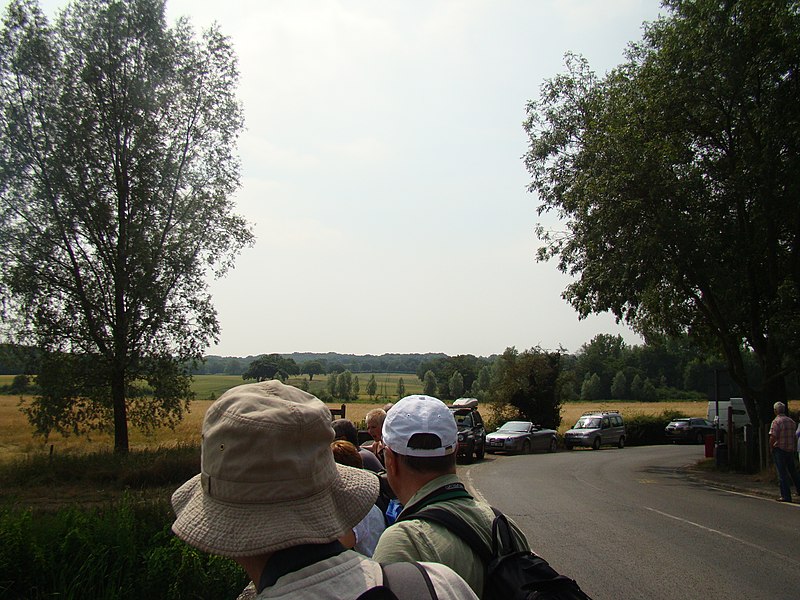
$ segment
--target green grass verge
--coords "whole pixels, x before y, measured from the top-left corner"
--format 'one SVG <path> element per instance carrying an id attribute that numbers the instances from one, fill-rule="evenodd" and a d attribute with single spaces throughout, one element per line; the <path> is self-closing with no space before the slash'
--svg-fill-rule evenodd
<path id="1" fill-rule="evenodd" d="M 173 536 L 170 531 L 173 514 L 167 501 L 143 503 L 125 499 L 101 509 L 87 509 L 71 506 L 54 512 L 35 513 L 30 510 L 0 509 L 0 596 L 5 598 L 48 599 L 118 599 L 159 598 L 170 599 L 195 598 L 200 599 L 235 598 L 248 581 L 244 571 L 233 561 L 199 552 Z"/>

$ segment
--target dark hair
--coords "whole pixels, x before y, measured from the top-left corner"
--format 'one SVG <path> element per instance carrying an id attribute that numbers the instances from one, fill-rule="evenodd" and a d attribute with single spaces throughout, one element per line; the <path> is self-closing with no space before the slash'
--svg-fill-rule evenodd
<path id="1" fill-rule="evenodd" d="M 447 473 L 451 471 L 455 468 L 456 460 L 456 451 L 443 456 L 425 457 L 403 455 L 393 451 L 394 455 L 399 457 L 411 470 L 422 473 Z M 434 449 L 441 448 L 441 439 L 437 435 L 430 433 L 416 433 L 409 438 L 408 447 L 415 449 Z"/>
<path id="2" fill-rule="evenodd" d="M 331 443 L 331 448 L 336 462 L 348 466 L 359 468 L 363 468 L 363 460 L 357 448 L 350 442 L 343 440 L 337 440 Z"/>
<path id="3" fill-rule="evenodd" d="M 354 424 L 349 419 L 340 418 L 331 422 L 335 433 L 335 438 L 343 438 L 358 448 L 358 435 Z"/>

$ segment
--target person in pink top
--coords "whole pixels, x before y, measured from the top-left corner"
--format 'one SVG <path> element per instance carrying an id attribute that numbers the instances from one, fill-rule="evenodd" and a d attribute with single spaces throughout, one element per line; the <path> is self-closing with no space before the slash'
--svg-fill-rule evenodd
<path id="1" fill-rule="evenodd" d="M 797 451 L 796 423 L 786 415 L 786 406 L 781 402 L 775 402 L 774 407 L 775 417 L 770 425 L 769 436 L 769 442 L 779 479 L 780 493 L 779 502 L 792 502 L 790 484 L 793 483 L 798 494 L 800 497 L 800 479 L 795 462 L 795 455 Z"/>

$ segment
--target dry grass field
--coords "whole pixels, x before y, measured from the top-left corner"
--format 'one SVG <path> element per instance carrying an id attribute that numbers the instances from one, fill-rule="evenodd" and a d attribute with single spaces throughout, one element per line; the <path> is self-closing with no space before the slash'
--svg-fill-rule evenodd
<path id="1" fill-rule="evenodd" d="M 4 462 L 50 452 L 51 444 L 55 453 L 77 453 L 109 451 L 113 448 L 113 437 L 109 434 L 96 434 L 86 437 L 52 435 L 48 441 L 33 435 L 33 431 L 26 418 L 19 410 L 19 396 L 0 396 L 0 461 Z M 625 416 L 630 417 L 638 414 L 659 415 L 666 410 L 679 411 L 687 416 L 705 416 L 706 402 L 672 402 L 650 403 L 618 402 L 595 403 L 567 403 L 562 410 L 562 424 L 558 431 L 563 432 L 572 425 L 583 412 L 594 410 L 618 410 Z M 191 410 L 174 432 L 165 428 L 148 437 L 135 429 L 130 430 L 130 444 L 132 449 L 164 447 L 179 444 L 198 444 L 203 416 L 211 400 L 197 400 L 191 403 Z M 363 420 L 366 413 L 373 408 L 383 406 L 382 401 L 377 403 L 351 403 L 346 406 L 347 417 L 356 423 Z M 491 417 L 486 406 L 482 412 L 485 420 Z M 329 408 L 339 408 L 340 404 L 330 404 Z"/>

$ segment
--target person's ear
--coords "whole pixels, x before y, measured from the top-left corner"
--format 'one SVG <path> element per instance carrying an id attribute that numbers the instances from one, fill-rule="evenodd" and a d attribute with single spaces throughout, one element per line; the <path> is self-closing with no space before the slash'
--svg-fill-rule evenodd
<path id="1" fill-rule="evenodd" d="M 394 477 L 397 472 L 397 466 L 398 462 L 395 455 L 389 447 L 384 447 L 384 457 L 385 467 L 387 474 L 391 473 Z"/>

